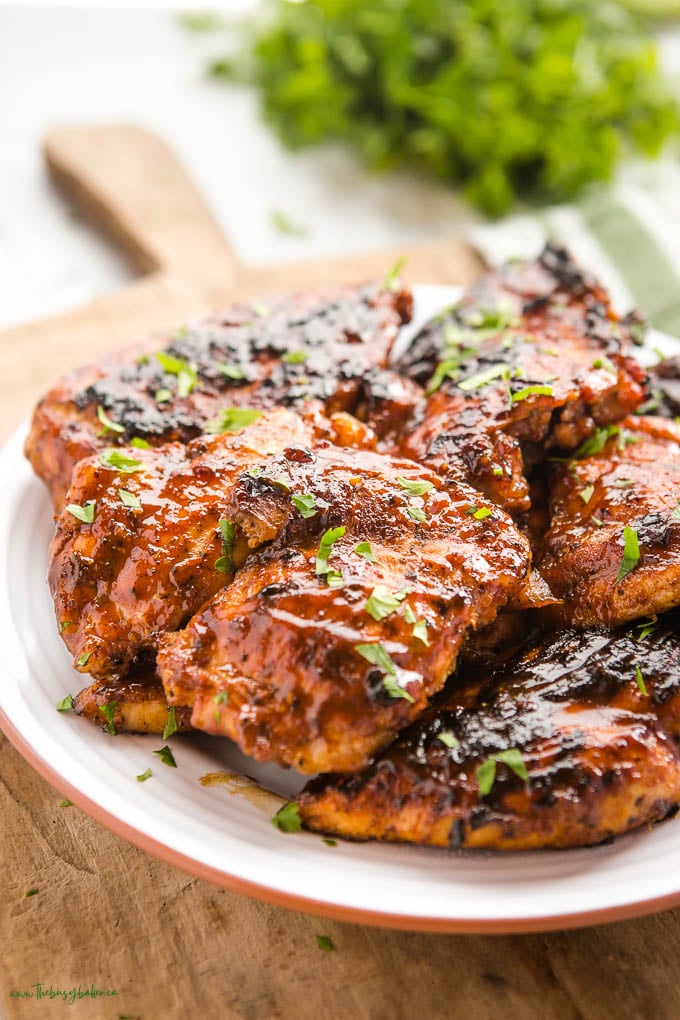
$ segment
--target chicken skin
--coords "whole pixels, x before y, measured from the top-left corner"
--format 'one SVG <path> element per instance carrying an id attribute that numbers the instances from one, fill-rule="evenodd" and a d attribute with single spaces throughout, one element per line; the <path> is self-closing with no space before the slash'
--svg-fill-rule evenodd
<path id="1" fill-rule="evenodd" d="M 305 772 L 356 770 L 423 710 L 453 669 L 467 631 L 491 623 L 499 609 L 525 585 L 530 563 L 528 544 L 501 509 L 485 507 L 479 494 L 463 484 L 446 487 L 438 476 L 410 462 L 376 454 L 327 447 L 314 451 L 299 447 L 271 459 L 255 477 L 243 473 L 231 492 L 225 513 L 254 550 L 229 585 L 202 608 L 182 632 L 167 634 L 159 641 L 158 669 L 171 705 L 193 706 L 192 723 L 197 728 L 232 738 L 246 754 Z"/>
<path id="2" fill-rule="evenodd" d="M 629 417 L 619 426 L 598 432 L 583 449 L 584 454 L 556 467 L 551 490 L 551 520 L 540 570 L 555 595 L 564 601 L 562 605 L 545 610 L 551 620 L 583 627 L 600 623 L 613 627 L 636 618 L 663 612 L 680 604 L 680 426 L 665 418 Z"/>
<path id="3" fill-rule="evenodd" d="M 531 506 L 527 474 L 552 449 L 567 451 L 577 448 L 600 425 L 615 423 L 645 400 L 645 370 L 631 357 L 632 327 L 613 313 L 605 291 L 579 270 L 564 251 L 548 246 L 537 261 L 508 266 L 504 271 L 487 275 L 456 305 L 427 324 L 394 368 L 426 387 L 429 394 L 409 423 L 399 447 L 401 453 L 453 480 L 465 480 L 512 514 L 522 513 Z"/>
<path id="4" fill-rule="evenodd" d="M 113 735 L 121 732 L 167 734 L 192 730 L 190 721 L 191 709 L 169 708 L 162 685 L 156 677 L 152 665 L 137 666 L 127 677 L 95 681 L 92 685 L 82 690 L 74 699 L 74 712 Z"/>
<path id="5" fill-rule="evenodd" d="M 225 559 L 225 538 L 219 526 L 226 509 L 225 492 L 243 470 L 257 465 L 270 455 L 292 443 L 313 444 L 315 425 L 293 412 L 281 409 L 266 413 L 241 431 L 199 438 L 185 445 L 173 442 L 161 450 L 116 447 L 113 461 L 106 453 L 80 461 L 75 467 L 66 509 L 59 515 L 49 553 L 49 582 L 60 632 L 74 659 L 74 667 L 101 679 L 123 673 L 139 654 L 156 649 L 159 633 L 182 626 L 210 596 L 227 584 L 245 551 L 231 541 Z M 90 509 L 92 522 L 81 519 Z"/>
<path id="6" fill-rule="evenodd" d="M 36 406 L 25 454 L 50 491 L 56 510 L 62 510 L 74 463 L 109 446 L 127 444 L 135 437 L 155 446 L 175 441 L 185 443 L 211 428 L 223 409 L 235 406 L 263 410 L 277 406 L 300 407 L 310 400 L 322 400 L 327 412 L 350 411 L 366 397 L 364 379 L 374 369 L 384 368 L 400 326 L 411 317 L 412 300 L 410 292 L 367 284 L 358 288 L 344 287 L 244 305 L 198 321 L 168 337 L 160 337 L 94 365 L 87 366 L 64 377 Z"/>
<path id="7" fill-rule="evenodd" d="M 517 850 L 587 846 L 668 816 L 680 799 L 680 618 L 674 613 L 645 634 L 639 626 L 611 632 L 566 630 L 537 644 L 496 675 L 460 677 L 459 690 L 421 718 L 357 776 L 325 776 L 311 782 L 295 801 L 304 827 L 349 838 L 412 842 L 442 847 Z"/>

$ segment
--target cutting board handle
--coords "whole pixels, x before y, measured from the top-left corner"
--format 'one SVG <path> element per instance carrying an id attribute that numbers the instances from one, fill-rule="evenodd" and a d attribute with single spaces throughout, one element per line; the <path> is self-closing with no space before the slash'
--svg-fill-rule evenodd
<path id="1" fill-rule="evenodd" d="M 44 142 L 45 159 L 55 180 L 73 200 L 119 241 L 141 269 L 178 271 L 185 279 L 199 273 L 217 278 L 227 291 L 238 269 L 237 261 L 207 206 L 170 148 L 154 134 L 132 125 L 104 125 L 100 126 L 64 126 L 53 129 Z"/>

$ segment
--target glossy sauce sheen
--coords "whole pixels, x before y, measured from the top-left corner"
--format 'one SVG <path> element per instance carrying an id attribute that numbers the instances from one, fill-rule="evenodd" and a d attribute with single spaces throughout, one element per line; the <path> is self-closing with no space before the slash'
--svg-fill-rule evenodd
<path id="1" fill-rule="evenodd" d="M 438 366 L 449 359 L 455 378 L 446 377 L 417 410 L 399 447 L 401 453 L 444 474 L 470 483 L 508 511 L 516 514 L 529 509 L 529 491 L 525 474 L 549 450 L 573 450 L 600 425 L 614 422 L 636 408 L 645 398 L 645 372 L 631 356 L 632 323 L 618 318 L 612 310 L 606 292 L 574 264 L 564 250 L 548 246 L 537 262 L 511 266 L 482 278 L 461 302 L 426 325 L 395 368 L 423 386 L 433 379 Z M 548 387 L 549 392 L 530 392 L 536 386 Z"/>
<path id="2" fill-rule="evenodd" d="M 555 594 L 564 601 L 561 607 L 548 610 L 550 619 L 585 626 L 601 623 L 612 627 L 645 615 L 663 612 L 680 604 L 680 426 L 665 418 L 633 417 L 625 419 L 599 452 L 554 467 L 550 498 L 550 527 L 545 538 L 540 570 Z M 640 557 L 627 575 L 618 579 L 624 555 L 624 526 L 634 529 L 638 542 Z"/>
<path id="3" fill-rule="evenodd" d="M 192 705 L 194 726 L 233 738 L 246 754 L 309 772 L 358 769 L 426 706 L 454 667 L 462 641 L 470 628 L 485 625 L 524 584 L 529 565 L 529 546 L 500 508 L 478 521 L 471 514 L 479 504 L 479 494 L 463 484 L 445 487 L 439 477 L 414 464 L 374 453 L 327 448 L 289 449 L 263 466 L 257 479 L 243 474 L 229 496 L 230 516 L 254 550 L 231 583 L 198 613 L 183 631 L 161 638 L 158 668 L 171 704 Z M 343 575 L 342 587 L 330 587 L 314 564 L 325 531 L 338 527 L 347 528 L 332 546 L 328 565 Z M 392 659 L 397 674 L 394 680 L 409 697 L 394 696 L 385 685 L 386 670 L 360 656 L 357 645 L 380 644 Z M 399 608 L 377 622 L 365 607 L 377 584 L 403 594 Z M 313 495 L 318 511 L 305 520 L 293 504 L 293 494 Z M 403 613 L 407 606 L 415 619 L 426 621 L 427 645 L 417 637 Z M 411 497 L 398 480 L 430 485 L 428 493 Z M 370 542 L 374 563 L 355 552 L 359 542 Z M 418 523 L 409 516 L 409 508 L 425 513 L 426 520 Z"/>
<path id="4" fill-rule="evenodd" d="M 125 444 L 137 436 L 155 446 L 174 441 L 185 443 L 201 434 L 221 408 L 232 406 L 266 409 L 277 406 L 298 407 L 312 399 L 321 400 L 328 411 L 352 411 L 359 403 L 370 404 L 372 387 L 383 393 L 390 388 L 390 373 L 382 372 L 400 326 L 410 318 L 412 305 L 411 293 L 368 285 L 358 288 L 344 287 L 231 308 L 228 312 L 203 319 L 166 336 L 67 375 L 37 405 L 25 451 L 35 470 L 48 486 L 57 509 L 61 508 L 75 462 L 109 445 Z M 156 355 L 159 350 L 194 368 L 197 382 L 186 396 L 178 396 L 178 375 L 165 370 Z M 97 417 L 98 405 L 124 432 L 106 431 Z M 168 400 L 155 399 L 162 389 L 170 392 Z"/>
<path id="5" fill-rule="evenodd" d="M 357 777 L 328 776 L 313 780 L 297 799 L 300 815 L 307 828 L 353 838 L 416 842 L 438 846 L 489 848 L 508 850 L 589 845 L 667 816 L 680 799 L 680 617 L 677 612 L 661 619 L 655 631 L 639 641 L 640 629 L 567 631 L 546 638 L 493 676 L 463 675 L 443 705 L 428 711 Z M 528 775 L 524 780 L 499 759 L 490 793 L 481 795 L 476 770 L 485 761 L 511 749 L 519 753 Z M 644 694 L 636 678 L 636 666 L 641 669 Z M 456 742 L 449 748 L 440 738 Z"/>

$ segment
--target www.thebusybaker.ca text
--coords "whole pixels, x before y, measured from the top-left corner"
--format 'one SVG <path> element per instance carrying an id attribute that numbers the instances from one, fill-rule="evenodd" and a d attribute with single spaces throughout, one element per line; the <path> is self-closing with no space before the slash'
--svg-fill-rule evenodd
<path id="1" fill-rule="evenodd" d="M 60 999 L 70 1005 L 83 998 L 90 998 L 109 997 L 118 995 L 118 991 L 114 989 L 97 989 L 93 984 L 89 987 L 84 988 L 79 985 L 68 989 L 55 989 L 50 983 L 49 987 L 43 986 L 41 982 L 36 982 L 27 990 L 10 990 L 9 998 L 56 999 Z"/>

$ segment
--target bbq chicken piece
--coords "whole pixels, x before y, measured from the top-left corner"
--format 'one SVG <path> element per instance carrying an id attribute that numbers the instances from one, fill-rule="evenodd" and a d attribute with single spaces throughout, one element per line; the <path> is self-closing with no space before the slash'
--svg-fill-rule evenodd
<path id="1" fill-rule="evenodd" d="M 296 800 L 299 814 L 305 828 L 359 840 L 376 839 L 453 847 L 517 850 L 587 846 L 661 819 L 674 811 L 680 799 L 680 618 L 676 612 L 640 641 L 642 629 L 566 631 L 545 639 L 494 677 L 461 676 L 459 692 L 429 711 L 357 776 L 325 776 L 311 782 Z"/>
<path id="2" fill-rule="evenodd" d="M 479 494 L 463 484 L 446 488 L 438 476 L 406 460 L 330 448 L 289 450 L 264 465 L 256 477 L 243 473 L 231 492 L 225 513 L 254 550 L 229 586 L 206 604 L 183 631 L 161 638 L 157 666 L 171 705 L 193 707 L 192 724 L 199 729 L 232 738 L 247 755 L 307 772 L 356 770 L 420 713 L 454 668 L 466 632 L 491 622 L 500 608 L 526 583 L 530 559 L 527 543 L 501 509 L 485 506 Z"/>
<path id="3" fill-rule="evenodd" d="M 550 527 L 545 538 L 545 551 L 539 569 L 553 592 L 563 603 L 545 611 L 551 620 L 585 626 L 602 623 L 610 627 L 680 605 L 680 426 L 664 418 L 629 417 L 619 426 L 597 432 L 575 458 L 557 467 L 552 483 Z"/>
<path id="4" fill-rule="evenodd" d="M 649 369 L 651 394 L 650 400 L 643 410 L 649 413 L 674 418 L 680 416 L 680 355 L 664 359 L 656 365 Z"/>
<path id="5" fill-rule="evenodd" d="M 564 250 L 548 246 L 536 262 L 512 264 L 483 278 L 462 301 L 429 322 L 394 368 L 426 387 L 429 396 L 406 424 L 398 451 L 451 479 L 467 481 L 509 512 L 522 513 L 531 505 L 526 473 L 551 450 L 573 451 L 600 426 L 615 423 L 645 400 L 645 370 L 629 355 L 633 339 L 632 324 L 615 316 L 605 291 L 577 268 Z"/>
<path id="6" fill-rule="evenodd" d="M 65 376 L 37 405 L 25 453 L 51 492 L 56 509 L 61 510 L 75 462 L 112 445 L 126 445 L 136 436 L 155 446 L 175 441 L 185 443 L 214 427 L 219 428 L 220 414 L 230 407 L 268 409 L 278 406 L 301 406 L 311 399 L 322 400 L 328 413 L 351 411 L 362 396 L 362 380 L 371 369 L 384 367 L 401 324 L 411 317 L 412 298 L 409 292 L 367 285 L 358 288 L 342 287 L 240 306 L 198 321 L 169 336 L 155 338 L 140 347 L 118 353 L 98 364 L 87 366 Z"/>
<path id="7" fill-rule="evenodd" d="M 192 727 L 190 721 L 191 709 L 169 708 L 162 684 L 155 676 L 153 666 L 138 666 L 127 677 L 96 681 L 80 692 L 74 700 L 74 709 L 77 714 L 114 735 L 121 732 L 166 734 L 190 731 Z"/>
<path id="8" fill-rule="evenodd" d="M 204 436 L 185 445 L 173 442 L 160 449 L 116 447 L 77 463 L 66 507 L 58 517 L 49 553 L 49 583 L 61 636 L 74 657 L 74 668 L 102 679 L 124 672 L 139 654 L 156 648 L 159 633 L 181 627 L 210 597 L 231 580 L 235 566 L 245 557 L 245 547 L 235 539 L 225 518 L 227 490 L 245 468 L 253 470 L 271 454 L 292 444 L 312 445 L 319 437 L 350 441 L 367 430 L 357 422 L 345 424 L 349 416 L 337 415 L 332 422 L 314 413 L 305 419 L 293 411 L 283 409 L 267 412 L 240 412 L 255 419 L 246 427 L 217 436 Z M 230 427 L 235 430 L 247 420 L 232 418 Z"/>

